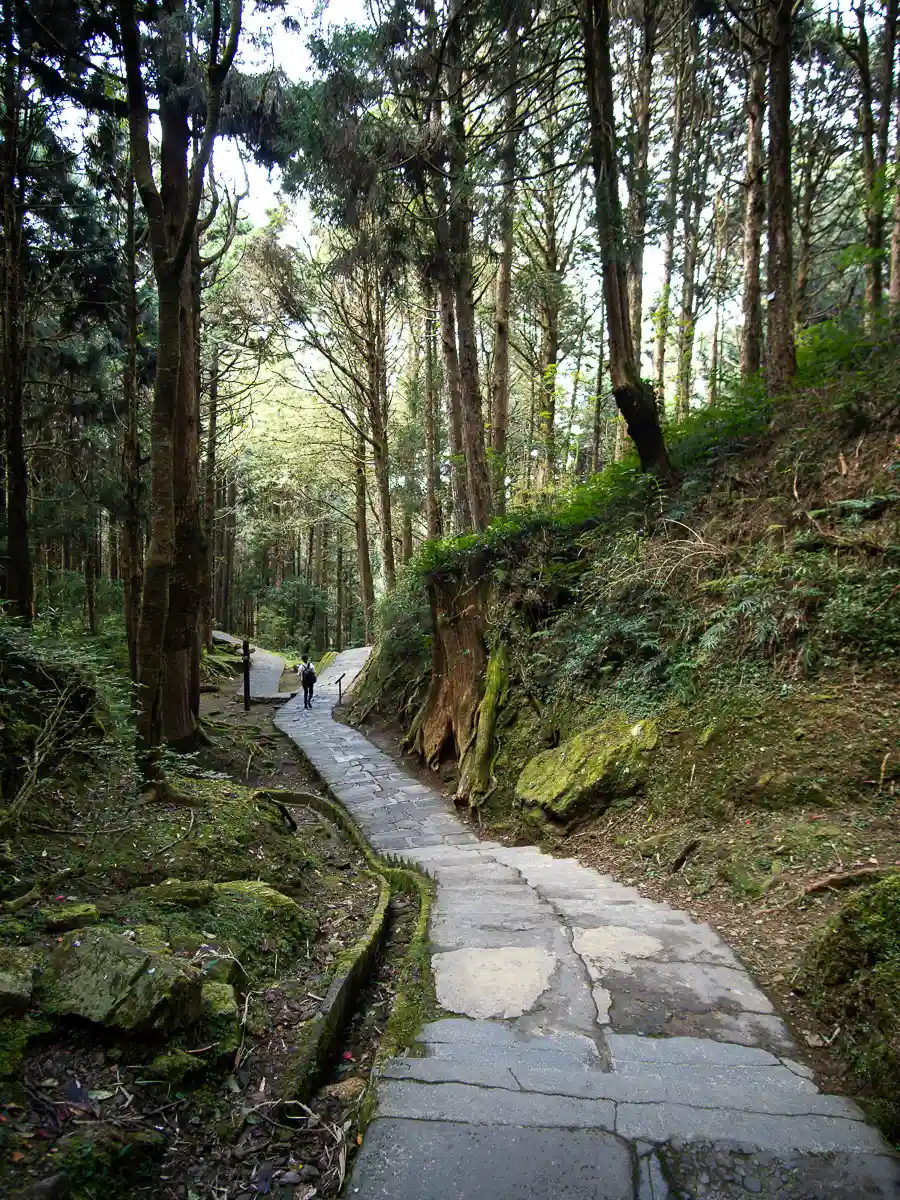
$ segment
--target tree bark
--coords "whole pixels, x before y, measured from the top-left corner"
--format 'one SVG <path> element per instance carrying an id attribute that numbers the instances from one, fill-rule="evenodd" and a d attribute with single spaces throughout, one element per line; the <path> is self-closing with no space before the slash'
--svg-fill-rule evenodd
<path id="1" fill-rule="evenodd" d="M 624 418 L 638 454 L 642 470 L 655 474 L 661 481 L 672 482 L 674 476 L 669 460 L 652 391 L 643 385 L 636 367 L 631 330 L 624 256 L 624 234 L 618 186 L 615 121 L 609 39 L 610 25 L 609 0 L 581 0 L 580 14 L 583 28 L 590 145 L 595 184 L 597 218 L 609 338 L 609 369 L 616 403 Z"/>
<path id="2" fill-rule="evenodd" d="M 640 21 L 641 45 L 637 71 L 634 128 L 633 170 L 628 181 L 629 196 L 627 218 L 630 251 L 628 265 L 628 279 L 630 318 L 636 363 L 640 369 L 643 323 L 643 266 L 649 191 L 649 159 L 652 98 L 653 69 L 656 46 L 659 13 L 657 0 L 644 0 Z"/>
<path id="3" fill-rule="evenodd" d="M 430 289 L 425 289 L 426 310 L 424 324 L 425 350 L 425 397 L 424 432 L 426 467 L 426 534 L 429 539 L 440 537 L 442 532 L 439 496 L 439 440 L 438 436 L 439 420 L 437 355 L 435 341 L 435 322 L 434 295 Z"/>
<path id="4" fill-rule="evenodd" d="M 507 31 L 507 50 L 509 65 L 504 113 L 505 135 L 501 153 L 502 185 L 499 228 L 500 244 L 500 257 L 496 282 L 493 356 L 491 390 L 491 461 L 494 508 L 498 515 L 503 516 L 506 510 L 507 441 L 510 385 L 510 305 L 514 240 L 514 218 L 516 195 L 516 165 L 519 134 L 518 115 L 518 43 L 515 24 L 511 22 Z"/>
<path id="5" fill-rule="evenodd" d="M 137 271 L 135 236 L 135 191 L 133 174 L 129 163 L 125 185 L 126 228 L 124 252 L 126 276 L 126 359 L 123 380 L 125 430 L 122 448 L 122 469 L 124 509 L 121 551 L 124 597 L 124 613 L 131 679 L 137 681 L 137 639 L 143 569 L 143 546 L 141 504 L 141 465 L 139 431 L 139 401 L 137 383 L 137 346 L 138 338 Z"/>
<path id="6" fill-rule="evenodd" d="M 203 645 L 209 649 L 212 645 L 213 617 L 213 585 L 215 577 L 216 555 L 215 523 L 216 519 L 217 445 L 219 366 L 219 346 L 214 342 L 210 367 L 204 486 L 203 520 L 205 544 L 205 568 L 203 582 L 203 608 L 202 629 Z"/>
<path id="7" fill-rule="evenodd" d="M 0 150 L 0 188 L 3 212 L 2 283 L 2 314 L 3 419 L 5 435 L 6 479 L 6 533 L 7 547 L 5 581 L 8 613 L 26 624 L 33 619 L 33 569 L 29 538 L 29 482 L 24 436 L 25 367 L 28 340 L 24 328 L 24 211 L 22 203 L 22 184 L 28 158 L 28 103 L 22 89 L 14 42 L 13 0 L 3 0 L 2 16 L 3 66 L 3 144 Z"/>
<path id="8" fill-rule="evenodd" d="M 460 393 L 459 364 L 456 337 L 455 308 L 452 287 L 449 281 L 442 280 L 439 285 L 441 337 L 447 388 L 449 437 L 451 454 L 451 485 L 453 528 L 456 533 L 462 533 L 472 528 L 466 473 L 466 463 L 463 439 L 462 405 Z"/>
<path id="9" fill-rule="evenodd" d="M 155 182 L 150 144 L 150 115 L 144 79 L 135 0 L 120 0 L 121 43 L 125 66 L 132 170 L 147 217 L 158 300 L 158 357 L 151 421 L 151 517 L 138 634 L 138 680 L 140 687 L 138 735 L 144 772 L 150 782 L 159 783 L 157 748 L 164 737 L 193 731 L 196 724 L 198 590 L 191 585 L 199 566 L 185 561 L 191 543 L 199 550 L 199 505 L 194 499 L 198 475 L 195 461 L 186 479 L 176 479 L 176 446 L 188 453 L 197 436 L 193 357 L 182 353 L 194 327 L 186 322 L 192 311 L 191 257 L 207 168 L 218 131 L 222 88 L 236 54 L 242 16 L 240 0 L 233 3 L 226 45 L 220 57 L 221 12 L 218 0 L 214 0 L 213 36 L 207 69 L 206 110 L 202 138 L 188 170 L 190 102 L 186 90 L 176 86 L 187 72 L 186 44 L 173 36 L 159 51 L 160 187 Z M 178 592 L 176 610 L 169 628 L 171 588 L 174 576 Z M 177 562 L 179 517 L 183 534 L 181 560 Z M 184 645 L 192 625 L 194 645 Z"/>
<path id="10" fill-rule="evenodd" d="M 336 533 L 336 595 L 335 618 L 335 649 L 340 653 L 344 647 L 344 623 L 345 591 L 343 551 L 343 525 L 338 522 Z"/>
<path id="11" fill-rule="evenodd" d="M 654 319 L 656 334 L 654 354 L 654 376 L 657 408 L 661 419 L 665 418 L 665 369 L 668 335 L 671 318 L 671 292 L 677 219 L 677 202 L 680 178 L 684 123 L 684 98 L 683 33 L 679 31 L 674 59 L 675 83 L 671 148 L 668 169 L 668 180 L 664 218 L 664 243 L 662 288 Z"/>
<path id="12" fill-rule="evenodd" d="M 751 45 L 750 53 L 754 56 L 749 68 L 746 106 L 747 112 L 747 141 L 743 246 L 742 332 L 740 350 L 740 369 L 742 379 L 747 380 L 759 374 L 762 363 L 762 315 L 760 270 L 762 235 L 766 206 L 763 151 L 763 129 L 766 107 L 766 70 L 762 44 Z"/>
<path id="13" fill-rule="evenodd" d="M 367 497 L 365 467 L 366 461 L 366 449 L 364 436 L 361 430 L 357 435 L 355 470 L 354 473 L 355 495 L 355 522 L 358 568 L 364 624 L 364 635 L 366 644 L 370 644 L 374 638 L 374 623 L 375 605 L 374 588 L 370 554 L 367 518 Z"/>
<path id="14" fill-rule="evenodd" d="M 791 38 L 793 18 L 792 0 L 769 0 L 769 58 L 768 65 L 769 101 L 768 228 L 767 286 L 769 295 L 767 310 L 767 386 L 770 396 L 782 393 L 796 372 L 796 354 L 793 325 L 793 251 L 791 161 Z"/>
<path id="15" fill-rule="evenodd" d="M 463 0 L 452 0 L 445 52 L 449 115 L 449 192 L 447 210 L 456 311 L 463 446 L 465 454 L 467 490 L 472 526 L 479 531 L 487 527 L 492 515 L 491 481 L 487 465 L 484 424 L 479 379 L 471 238 L 473 216 L 471 183 L 467 158 L 467 136 L 461 49 Z"/>

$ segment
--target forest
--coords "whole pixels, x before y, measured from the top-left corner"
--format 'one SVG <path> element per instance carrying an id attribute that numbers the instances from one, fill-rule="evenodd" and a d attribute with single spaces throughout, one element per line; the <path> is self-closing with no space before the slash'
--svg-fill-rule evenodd
<path id="1" fill-rule="evenodd" d="M 784 1007 L 829 1078 L 861 1097 L 889 1137 L 900 1132 L 897 652 L 900 648 L 900 78 L 897 0 L 484 0 L 369 0 L 332 9 L 291 0 L 0 0 L 0 1024 L 17 1053 L 0 1059 L 0 1081 L 58 1070 L 35 1056 L 67 1043 L 51 1000 L 26 1019 L 4 995 L 13 955 L 71 929 L 37 907 L 61 888 L 107 922 L 125 893 L 141 929 L 173 932 L 144 892 L 205 871 L 212 889 L 261 880 L 331 928 L 304 864 L 347 858 L 361 915 L 369 902 L 365 855 L 350 835 L 253 787 L 316 793 L 319 784 L 279 756 L 268 715 L 236 713 L 237 658 L 216 634 L 245 638 L 289 664 L 375 646 L 344 718 L 434 781 L 472 828 L 577 857 L 714 922 Z M 350 1136 L 333 1113 L 311 1133 L 327 1196 L 341 1187 Z M 181 902 L 221 938 L 237 920 L 210 891 Z M 265 934 L 287 956 L 303 942 L 256 908 L 241 944 Z M 115 1173 L 95 1145 L 75 1198 L 100 1196 Z M 47 1169 L 0 1127 L 0 1150 L 35 1180 Z M 249 962 L 239 989 L 245 1045 L 250 999 L 268 966 Z M 334 975 L 342 933 L 308 980 L 312 995 Z M 398 962 L 418 944 L 405 915 L 391 935 Z M 257 843 L 260 868 L 241 870 L 243 847 Z"/>

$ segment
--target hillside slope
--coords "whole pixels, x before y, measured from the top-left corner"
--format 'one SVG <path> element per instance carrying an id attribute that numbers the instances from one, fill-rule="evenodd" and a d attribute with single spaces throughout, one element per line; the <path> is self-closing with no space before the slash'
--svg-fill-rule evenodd
<path id="1" fill-rule="evenodd" d="M 810 333 L 795 393 L 775 404 L 747 390 L 684 423 L 669 436 L 681 485 L 663 494 L 629 462 L 616 464 L 556 509 L 521 512 L 481 534 L 427 545 L 382 612 L 382 634 L 356 702 L 355 719 L 391 721 L 408 750 L 445 777 L 458 802 L 498 836 L 550 845 L 668 896 L 720 925 L 769 987 L 830 1071 L 851 1063 L 887 1126 L 896 1126 L 900 1023 L 890 1012 L 900 958 L 895 878 L 876 887 L 842 919 L 871 933 L 857 965 L 834 968 L 836 933 L 823 943 L 817 931 L 848 888 L 875 883 L 898 866 L 900 582 L 900 345 L 895 338 L 874 345 L 830 326 Z"/>

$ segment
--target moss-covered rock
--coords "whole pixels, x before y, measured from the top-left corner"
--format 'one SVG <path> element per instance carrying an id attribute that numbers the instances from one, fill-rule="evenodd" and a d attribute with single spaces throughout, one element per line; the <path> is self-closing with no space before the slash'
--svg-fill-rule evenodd
<path id="1" fill-rule="evenodd" d="M 0 1078 L 8 1077 L 15 1074 L 21 1062 L 28 1044 L 32 1038 L 47 1032 L 51 1023 L 45 1018 L 28 1014 L 0 1017 Z"/>
<path id="2" fill-rule="evenodd" d="M 102 1196 L 107 1200 L 115 1200 L 133 1194 L 133 1184 L 151 1184 L 167 1145 L 165 1135 L 152 1129 L 123 1130 L 108 1126 L 87 1126 L 76 1132 L 66 1134 L 58 1143 L 55 1163 L 68 1179 L 76 1195 Z"/>
<path id="3" fill-rule="evenodd" d="M 134 927 L 132 931 L 135 945 L 158 954 L 170 953 L 171 949 L 166 933 L 160 926 L 152 924 L 141 924 Z"/>
<path id="4" fill-rule="evenodd" d="M 206 1064 L 202 1057 L 198 1055 L 193 1055 L 179 1048 L 172 1048 L 154 1058 L 146 1069 L 150 1078 L 176 1083 L 179 1083 L 190 1075 L 198 1072 L 203 1069 Z"/>
<path id="5" fill-rule="evenodd" d="M 601 812 L 615 799 L 633 794 L 645 781 L 648 756 L 658 745 L 658 732 L 655 721 L 648 719 L 630 724 L 623 718 L 585 729 L 554 749 L 538 753 L 527 763 L 518 779 L 515 795 L 519 801 L 542 808 L 555 818 L 566 820 L 590 811 Z"/>
<path id="6" fill-rule="evenodd" d="M 27 947 L 0 947 L 0 1014 L 21 1011 L 29 1007 L 33 989 L 36 956 L 33 950 Z"/>
<path id="7" fill-rule="evenodd" d="M 131 1031 L 166 1033 L 193 1023 L 199 1018 L 201 1003 L 201 976 L 196 970 L 171 958 L 145 950 L 124 937 L 99 929 L 75 930 L 66 936 L 50 957 L 40 983 L 39 996 L 44 1010 L 59 1016 L 74 1015 L 93 1022 Z"/>
<path id="8" fill-rule="evenodd" d="M 802 983 L 817 1011 L 826 1022 L 840 1028 L 840 1038 L 864 1084 L 890 1107 L 885 1122 L 891 1135 L 900 1136 L 900 938 L 900 872 L 862 890 L 845 904 L 807 951 L 803 961 Z"/>
<path id="9" fill-rule="evenodd" d="M 97 907 L 91 903 L 69 903 L 40 909 L 39 916 L 45 928 L 52 932 L 62 932 L 86 927 L 97 923 L 100 919 Z"/>
<path id="10" fill-rule="evenodd" d="M 169 879 L 160 884 L 136 889 L 132 896 L 145 899 L 152 903 L 188 908 L 205 906 L 213 900 L 215 895 L 215 884 L 205 880 L 194 880 L 184 881 L 176 879 Z"/>
<path id="11" fill-rule="evenodd" d="M 230 984 L 217 981 L 209 981 L 203 984 L 202 995 L 201 1039 L 205 1043 L 214 1043 L 216 1053 L 221 1056 L 232 1056 L 241 1044 L 241 1026 L 239 1009 L 234 989 Z"/>
<path id="12" fill-rule="evenodd" d="M 203 926 L 224 944 L 234 948 L 247 947 L 245 953 L 255 957 L 279 951 L 287 953 L 315 931 L 313 924 L 296 902 L 265 883 L 252 880 L 241 880 L 215 884 L 215 898 L 209 907 L 209 922 Z"/>

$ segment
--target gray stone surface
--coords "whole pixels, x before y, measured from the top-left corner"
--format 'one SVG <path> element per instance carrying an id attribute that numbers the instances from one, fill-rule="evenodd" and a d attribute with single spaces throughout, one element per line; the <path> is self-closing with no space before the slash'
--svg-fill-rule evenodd
<path id="1" fill-rule="evenodd" d="M 470 1123 L 452 1124 L 382 1118 L 376 1121 L 367 1134 L 346 1195 L 364 1200 L 535 1200 L 622 1200 L 633 1196 L 633 1164 L 628 1148 L 612 1135 L 594 1131 L 501 1128 Z"/>
<path id="2" fill-rule="evenodd" d="M 439 882 L 430 931 L 439 1001 L 453 1015 L 426 1025 L 417 1036 L 416 1056 L 402 1056 L 384 1065 L 376 1110 L 346 1194 L 368 1200 L 566 1200 L 701 1200 L 762 1195 L 777 1200 L 900 1196 L 891 1150 L 851 1101 L 819 1092 L 784 1024 L 728 947 L 711 928 L 571 859 L 554 859 L 534 847 L 509 847 L 476 837 L 438 790 L 418 781 L 354 730 L 332 721 L 338 674 L 348 686 L 365 664 L 366 649 L 341 654 L 320 679 L 312 711 L 294 699 L 276 714 L 276 724 L 293 739 L 378 849 L 419 866 Z"/>

